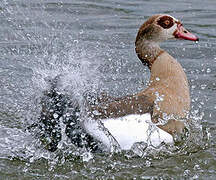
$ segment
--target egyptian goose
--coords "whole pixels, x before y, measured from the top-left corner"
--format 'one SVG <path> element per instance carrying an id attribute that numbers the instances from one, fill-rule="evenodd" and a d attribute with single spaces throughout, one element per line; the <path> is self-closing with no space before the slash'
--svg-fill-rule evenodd
<path id="1" fill-rule="evenodd" d="M 180 21 L 169 15 L 163 14 L 151 16 L 141 27 L 138 32 L 135 43 L 135 49 L 138 57 L 144 65 L 147 65 L 151 73 L 149 86 L 139 93 L 121 98 L 112 98 L 103 96 L 99 98 L 97 102 L 92 104 L 89 103 L 87 108 L 88 116 L 86 121 L 84 121 L 84 129 L 92 136 L 103 143 L 108 149 L 111 148 L 111 141 L 109 135 L 119 145 L 121 149 L 129 149 L 132 147 L 133 143 L 142 141 L 153 146 L 159 146 L 162 142 L 167 143 L 173 143 L 173 136 L 179 133 L 182 133 L 185 126 L 183 121 L 188 115 L 190 108 L 190 96 L 188 82 L 186 75 L 181 65 L 170 55 L 164 50 L 159 47 L 160 42 L 170 39 L 182 39 L 194 41 L 198 41 L 197 37 L 185 29 Z"/>

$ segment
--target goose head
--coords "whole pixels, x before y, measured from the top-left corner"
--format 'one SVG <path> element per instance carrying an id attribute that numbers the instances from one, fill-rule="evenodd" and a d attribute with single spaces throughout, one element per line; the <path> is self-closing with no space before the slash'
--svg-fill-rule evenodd
<path id="1" fill-rule="evenodd" d="M 165 14 L 158 14 L 160 15 L 155 15 L 149 18 L 140 28 L 137 34 L 136 40 L 135 43 L 136 49 L 136 53 L 143 63 L 149 66 L 152 63 L 150 62 L 156 59 L 161 50 L 159 47 L 159 43 L 170 39 L 181 39 L 193 41 L 198 41 L 198 38 L 193 34 L 184 28 L 181 22 L 175 18 L 169 15 Z"/>

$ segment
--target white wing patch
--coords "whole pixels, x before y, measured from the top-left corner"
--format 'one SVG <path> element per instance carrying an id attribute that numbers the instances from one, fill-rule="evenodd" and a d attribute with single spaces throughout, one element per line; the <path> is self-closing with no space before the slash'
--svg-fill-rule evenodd
<path id="1" fill-rule="evenodd" d="M 147 144 L 155 147 L 159 146 L 162 142 L 169 144 L 173 143 L 173 137 L 168 133 L 159 128 L 151 122 L 151 118 L 150 114 L 146 113 L 147 114 L 139 115 L 129 115 L 122 117 L 114 119 L 105 119 L 101 120 L 104 126 L 114 138 L 117 142 L 122 150 L 129 150 L 135 142 L 143 142 L 147 143 Z M 112 145 L 112 143 L 106 132 L 105 132 L 101 129 L 99 124 L 94 120 L 92 120 L 88 122 L 90 123 L 85 124 L 86 130 L 94 137 L 98 140 L 102 142 L 108 149 L 110 149 Z"/>

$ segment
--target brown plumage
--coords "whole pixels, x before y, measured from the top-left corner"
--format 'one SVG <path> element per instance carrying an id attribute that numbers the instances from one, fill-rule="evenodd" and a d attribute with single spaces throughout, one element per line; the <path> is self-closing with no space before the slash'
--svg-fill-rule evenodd
<path id="1" fill-rule="evenodd" d="M 186 39 L 195 41 L 199 39 L 185 30 L 180 22 L 174 18 L 168 15 L 154 15 L 147 20 L 140 28 L 137 35 L 135 43 L 137 55 L 143 64 L 148 66 L 151 72 L 150 82 L 148 87 L 139 93 L 121 98 L 101 98 L 98 104 L 89 105 L 88 110 L 90 116 L 96 119 L 115 118 L 131 114 L 143 114 L 148 112 L 151 113 L 153 123 L 163 122 L 165 125 L 157 125 L 161 128 L 171 134 L 180 133 L 184 127 L 184 122 L 179 120 L 186 118 L 190 109 L 190 96 L 188 83 L 186 75 L 181 65 L 170 55 L 164 50 L 159 47 L 159 43 L 168 39 L 177 38 Z"/>

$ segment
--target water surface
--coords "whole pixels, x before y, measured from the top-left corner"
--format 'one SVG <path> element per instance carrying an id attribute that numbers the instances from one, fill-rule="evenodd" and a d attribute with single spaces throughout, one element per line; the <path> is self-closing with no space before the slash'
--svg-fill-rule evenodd
<path id="1" fill-rule="evenodd" d="M 127 179 L 160 179 L 215 179 L 216 174 L 215 127 L 216 105 L 215 101 L 216 81 L 216 21 L 216 2 L 209 0 L 204 1 L 182 0 L 166 0 L 162 1 L 156 0 L 151 1 L 147 0 L 93 0 L 64 0 L 60 1 L 48 0 L 44 1 L 40 0 L 31 1 L 27 0 L 3 0 L 0 4 L 0 126 L 0 178 L 5 179 L 116 179 L 122 178 Z M 38 140 L 31 133 L 26 131 L 26 127 L 37 120 L 41 108 L 39 102 L 44 90 L 48 88 L 47 79 L 62 74 L 61 88 L 68 94 L 73 93 L 82 99 L 82 94 L 88 92 L 96 92 L 105 91 L 114 96 L 121 96 L 137 92 L 145 87 L 149 77 L 149 72 L 147 68 L 142 66 L 134 51 L 134 42 L 138 28 L 147 17 L 158 13 L 167 13 L 183 21 L 184 25 L 200 38 L 199 43 L 184 41 L 170 41 L 162 44 L 162 47 L 175 57 L 183 66 L 188 77 L 191 89 L 192 107 L 191 115 L 193 123 L 194 135 L 191 140 L 169 152 L 150 153 L 142 157 L 132 152 L 124 152 L 112 155 L 102 154 L 91 154 L 87 152 L 81 152 L 81 156 L 77 156 L 66 140 L 62 143 L 62 150 L 55 153 L 50 153 L 43 149 Z"/>

